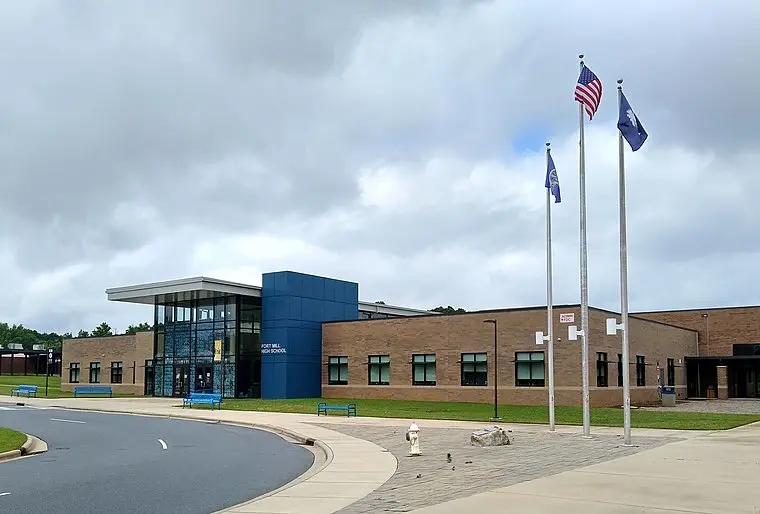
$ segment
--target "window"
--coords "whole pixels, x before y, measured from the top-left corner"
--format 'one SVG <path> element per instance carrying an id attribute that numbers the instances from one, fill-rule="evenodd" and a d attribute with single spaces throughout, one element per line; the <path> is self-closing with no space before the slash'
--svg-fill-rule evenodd
<path id="1" fill-rule="evenodd" d="M 597 387 L 608 387 L 608 372 L 607 353 L 603 352 L 597 352 Z"/>
<path id="2" fill-rule="evenodd" d="M 667 362 L 667 386 L 675 386 L 675 368 L 674 359 L 668 357 Z"/>
<path id="3" fill-rule="evenodd" d="M 80 373 L 80 363 L 70 363 L 69 374 L 69 383 L 79 383 Z"/>
<path id="4" fill-rule="evenodd" d="M 646 386 L 645 367 L 645 357 L 637 355 L 636 358 L 636 372 L 637 386 Z"/>
<path id="5" fill-rule="evenodd" d="M 622 354 L 618 354 L 618 387 L 623 387 L 623 363 Z"/>
<path id="6" fill-rule="evenodd" d="M 368 381 L 369 385 L 389 385 L 390 381 L 390 359 L 388 355 L 374 355 L 369 357 L 369 362 Z"/>
<path id="7" fill-rule="evenodd" d="M 348 384 L 348 357 L 344 356 L 339 356 L 335 357 L 329 357 L 328 371 L 329 375 L 328 383 L 331 385 L 344 385 Z"/>
<path id="8" fill-rule="evenodd" d="M 90 362 L 89 375 L 89 383 L 100 383 L 100 362 Z"/>
<path id="9" fill-rule="evenodd" d="M 435 354 L 415 354 L 412 359 L 413 363 L 413 385 L 436 385 L 436 358 Z"/>
<path id="10" fill-rule="evenodd" d="M 543 387 L 545 383 L 544 374 L 544 352 L 517 352 L 515 360 L 516 371 L 515 372 L 517 386 L 528 387 Z"/>
<path id="11" fill-rule="evenodd" d="M 463 353 L 461 356 L 461 386 L 487 386 L 487 353 Z"/>
<path id="12" fill-rule="evenodd" d="M 122 384 L 123 372 L 122 362 L 111 362 L 111 383 L 116 384 Z"/>

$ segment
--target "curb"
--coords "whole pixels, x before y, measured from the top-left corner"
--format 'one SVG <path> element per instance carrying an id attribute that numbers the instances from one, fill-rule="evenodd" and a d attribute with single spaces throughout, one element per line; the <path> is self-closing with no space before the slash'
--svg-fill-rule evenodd
<path id="1" fill-rule="evenodd" d="M 40 453 L 47 450 L 46 443 L 41 451 L 35 451 L 35 447 L 40 443 L 44 443 L 41 440 L 34 436 L 27 434 L 25 434 L 27 438 L 20 448 L 18 449 L 0 453 L 0 461 L 9 460 L 17 458 L 36 453 Z"/>
<path id="2" fill-rule="evenodd" d="M 215 513 L 228 512 L 241 507 L 274 495 L 301 483 L 317 475 L 331 464 L 334 458 L 334 454 L 331 448 L 322 441 L 305 436 L 295 431 L 274 425 L 241 422 L 235 421 L 225 421 L 205 416 L 190 416 L 179 414 L 164 414 L 138 413 L 122 410 L 110 410 L 93 408 L 69 407 L 56 407 L 65 410 L 131 415 L 204 422 L 214 424 L 223 424 L 261 430 L 276 434 L 285 439 L 290 439 L 300 445 L 319 448 L 324 457 L 320 460 L 318 453 L 310 449 L 314 455 L 314 461 L 311 467 L 303 473 L 291 481 L 274 490 L 263 494 L 239 504 L 228 507 Z"/>
<path id="3" fill-rule="evenodd" d="M 64 410 L 83 411 L 117 414 L 121 414 L 172 419 L 208 422 L 219 424 L 237 425 L 249 428 L 256 428 L 286 436 L 299 444 L 309 446 L 319 446 L 320 449 L 327 448 L 332 453 L 328 446 L 319 441 L 294 431 L 274 425 L 267 424 L 249 423 L 234 421 L 226 421 L 215 418 L 203 416 L 204 417 L 171 414 L 139 413 L 123 410 L 112 410 L 92 408 L 70 407 L 56 407 Z"/>

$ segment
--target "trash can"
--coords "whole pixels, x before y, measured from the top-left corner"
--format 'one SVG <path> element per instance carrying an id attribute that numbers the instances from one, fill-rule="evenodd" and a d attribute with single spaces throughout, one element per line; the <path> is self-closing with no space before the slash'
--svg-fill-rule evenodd
<path id="1" fill-rule="evenodd" d="M 662 386 L 661 398 L 662 406 L 665 407 L 676 407 L 676 394 L 674 386 Z"/>

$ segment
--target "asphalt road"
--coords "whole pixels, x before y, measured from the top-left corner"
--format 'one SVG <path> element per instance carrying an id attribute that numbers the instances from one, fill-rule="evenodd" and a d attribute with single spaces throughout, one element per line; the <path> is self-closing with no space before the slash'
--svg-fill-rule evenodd
<path id="1" fill-rule="evenodd" d="M 0 512 L 4 514 L 63 514 L 170 513 L 205 514 L 240 503 L 281 486 L 303 473 L 313 464 L 314 456 L 308 449 L 288 442 L 269 432 L 219 424 L 126 415 L 21 407 L 8 411 L 9 405 L 0 403 L 0 425 L 38 436 L 49 444 L 49 452 L 13 461 L 0 462 Z"/>

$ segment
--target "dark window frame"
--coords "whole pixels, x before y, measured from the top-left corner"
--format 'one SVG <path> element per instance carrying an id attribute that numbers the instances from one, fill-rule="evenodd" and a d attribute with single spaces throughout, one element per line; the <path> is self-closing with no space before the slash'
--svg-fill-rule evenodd
<path id="1" fill-rule="evenodd" d="M 675 386 L 675 359 L 671 358 L 667 358 L 667 386 Z"/>
<path id="2" fill-rule="evenodd" d="M 123 361 L 111 361 L 110 376 L 110 384 L 123 384 Z"/>
<path id="3" fill-rule="evenodd" d="M 71 362 L 69 368 L 69 383 L 79 383 L 80 379 L 80 362 Z"/>
<path id="4" fill-rule="evenodd" d="M 390 385 L 390 355 L 379 355 L 368 355 L 368 385 Z M 378 379 L 376 380 L 372 380 L 373 370 L 376 370 Z M 388 380 L 383 380 L 383 369 L 386 369 Z"/>
<path id="5" fill-rule="evenodd" d="M 480 387 L 488 385 L 488 352 L 466 352 L 461 354 L 460 369 L 460 374 L 461 386 L 469 386 Z M 479 370 L 479 365 L 485 366 L 483 370 Z M 482 356 L 482 360 L 477 359 Z"/>
<path id="6" fill-rule="evenodd" d="M 90 362 L 89 373 L 89 383 L 100 383 L 100 370 L 101 372 L 100 362 Z"/>
<path id="7" fill-rule="evenodd" d="M 527 351 L 523 352 L 515 352 L 515 387 L 545 387 L 546 381 L 546 370 L 545 355 L 543 351 Z M 533 378 L 533 363 L 536 363 L 541 361 L 542 367 L 542 378 Z M 520 373 L 519 372 L 521 363 L 523 366 L 528 365 L 529 373 L 530 377 L 526 379 L 524 378 L 519 378 Z M 519 355 L 529 355 L 529 359 L 520 359 Z M 541 354 L 541 359 L 534 359 L 533 357 Z"/>
<path id="8" fill-rule="evenodd" d="M 609 383 L 608 376 L 608 369 L 607 352 L 597 352 L 596 371 L 597 387 L 608 387 Z"/>
<path id="9" fill-rule="evenodd" d="M 348 385 L 348 356 L 328 356 L 328 385 Z M 336 369 L 337 379 L 333 379 L 333 369 Z"/>
<path id="10" fill-rule="evenodd" d="M 622 354 L 618 354 L 618 361 L 617 365 L 618 371 L 618 377 L 617 379 L 618 387 L 623 387 L 623 356 Z"/>
<path id="11" fill-rule="evenodd" d="M 646 386 L 646 373 L 645 368 L 646 364 L 645 360 L 645 356 L 637 355 L 636 358 L 636 386 L 641 387 Z"/>
<path id="12" fill-rule="evenodd" d="M 435 352 L 428 354 L 412 354 L 412 384 L 416 386 L 433 386 L 437 385 L 437 360 Z M 421 367 L 423 379 L 421 380 L 416 380 L 417 373 L 416 372 L 419 367 Z M 430 364 L 432 367 L 432 374 L 433 378 L 431 381 L 428 377 Z"/>

